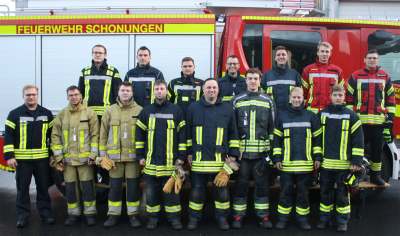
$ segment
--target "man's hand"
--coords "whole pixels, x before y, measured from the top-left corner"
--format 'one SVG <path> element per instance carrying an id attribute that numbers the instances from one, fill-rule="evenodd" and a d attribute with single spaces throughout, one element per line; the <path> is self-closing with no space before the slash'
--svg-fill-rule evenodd
<path id="1" fill-rule="evenodd" d="M 145 166 L 146 164 L 146 160 L 145 159 L 141 159 L 139 162 L 139 163 L 141 166 Z"/>
<path id="2" fill-rule="evenodd" d="M 7 160 L 7 162 L 8 166 L 14 169 L 16 168 L 17 165 L 18 167 L 17 160 L 16 162 L 15 158 L 14 158 Z"/>
<path id="3" fill-rule="evenodd" d="M 64 163 L 64 159 L 62 159 L 58 164 L 62 167 L 64 167 L 65 161 Z"/>
<path id="4" fill-rule="evenodd" d="M 393 123 L 394 122 L 390 120 L 386 121 L 389 123 Z"/>
<path id="5" fill-rule="evenodd" d="M 361 167 L 360 167 L 356 165 L 350 165 L 350 169 L 353 169 L 353 172 L 355 172 L 359 171 Z"/>
<path id="6" fill-rule="evenodd" d="M 50 156 L 49 161 L 49 166 L 53 160 L 55 160 L 54 156 Z"/>
<path id="7" fill-rule="evenodd" d="M 314 166 L 315 170 L 316 169 L 320 168 L 321 164 L 321 161 L 315 161 Z"/>
<path id="8" fill-rule="evenodd" d="M 189 164 L 190 168 L 192 168 L 192 163 L 193 155 L 188 155 L 187 158 L 187 160 Z"/>
<path id="9" fill-rule="evenodd" d="M 275 164 L 277 169 L 280 171 L 282 170 L 282 162 L 276 162 Z"/>
<path id="10" fill-rule="evenodd" d="M 92 161 L 92 159 L 88 157 L 88 162 L 87 160 L 88 164 L 89 165 L 93 165 L 94 161 L 93 159 Z"/>
<path id="11" fill-rule="evenodd" d="M 177 159 L 178 166 L 179 165 L 183 165 L 184 163 L 185 162 L 179 159 Z"/>
<path id="12" fill-rule="evenodd" d="M 234 157 L 229 157 L 232 161 L 236 161 L 236 158 Z"/>

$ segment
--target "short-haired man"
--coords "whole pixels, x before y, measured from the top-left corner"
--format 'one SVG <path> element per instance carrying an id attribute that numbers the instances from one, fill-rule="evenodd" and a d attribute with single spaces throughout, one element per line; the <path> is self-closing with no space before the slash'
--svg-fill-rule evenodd
<path id="1" fill-rule="evenodd" d="M 180 202 L 180 196 L 173 191 L 169 193 L 162 192 L 163 187 L 167 182 L 172 174 L 176 165 L 182 165 L 186 157 L 186 125 L 181 108 L 167 100 L 168 91 L 166 82 L 163 80 L 155 80 L 154 87 L 155 103 L 148 106 L 144 107 L 140 114 L 137 122 L 136 135 L 136 148 L 137 158 L 140 162 L 140 165 L 144 166 L 144 172 L 146 176 L 146 205 L 149 221 L 147 225 L 147 229 L 155 229 L 158 223 L 161 219 L 161 203 L 163 194 L 164 203 L 167 219 L 174 229 L 183 229 L 180 220 L 181 207 Z"/>
<path id="2" fill-rule="evenodd" d="M 53 122 L 53 115 L 49 110 L 37 104 L 39 95 L 39 88 L 34 85 L 25 85 L 22 90 L 23 94 L 24 104 L 13 110 L 9 114 L 5 123 L 4 154 L 4 158 L 7 162 L 8 166 L 16 170 L 16 176 L 15 174 L 17 192 L 16 203 L 18 218 L 17 227 L 22 228 L 27 226 L 31 211 L 29 191 L 31 180 L 33 175 L 35 179 L 37 195 L 36 202 L 40 217 L 47 224 L 54 224 L 54 219 L 50 216 L 51 212 L 51 199 L 48 192 L 50 174 L 49 158 L 53 159 L 52 153 L 50 149 L 49 141 Z"/>
<path id="3" fill-rule="evenodd" d="M 391 79 L 389 75 L 386 71 L 380 69 L 378 65 L 379 61 L 379 55 L 377 50 L 373 49 L 366 52 L 364 61 L 367 67 L 356 71 L 351 75 L 348 85 L 347 92 L 347 108 L 354 110 L 361 119 L 364 136 L 364 145 L 370 144 L 371 149 L 370 160 L 370 182 L 379 185 L 386 185 L 380 174 L 382 163 L 381 157 L 383 149 L 383 137 L 384 125 L 394 122 L 395 117 L 396 107 L 395 94 Z"/>
<path id="4" fill-rule="evenodd" d="M 194 60 L 190 57 L 186 57 L 182 59 L 181 69 L 182 69 L 181 73 L 181 77 L 171 80 L 168 86 L 168 91 L 169 101 L 180 106 L 184 114 L 186 120 L 187 109 L 193 102 L 198 101 L 203 94 L 202 88 L 204 83 L 204 81 L 200 79 L 194 77 L 195 71 L 195 67 Z"/>
<path id="5" fill-rule="evenodd" d="M 226 159 L 236 159 L 239 154 L 239 147 L 237 127 L 234 111 L 230 105 L 224 102 L 217 96 L 219 91 L 217 82 L 214 78 L 210 78 L 205 81 L 203 89 L 204 95 L 200 100 L 193 103 L 188 109 L 187 122 L 188 152 L 188 161 L 191 166 L 191 187 L 189 203 L 189 218 L 188 229 L 196 229 L 202 217 L 203 207 L 205 201 L 207 184 L 210 175 L 213 180 L 216 180 L 220 172 L 227 169 Z M 230 203 L 229 186 L 218 186 L 215 181 L 213 186 L 215 205 L 215 217 L 219 224 L 220 229 L 225 230 L 229 229 L 228 219 L 230 208 Z M 234 171 L 227 171 L 231 173 Z"/>
<path id="6" fill-rule="evenodd" d="M 153 104 L 155 96 L 153 93 L 154 89 L 154 82 L 159 79 L 164 80 L 164 77 L 161 71 L 154 67 L 150 66 L 151 54 L 150 49 L 145 46 L 143 46 L 138 49 L 136 58 L 137 60 L 137 66 L 126 73 L 124 81 L 128 81 L 132 83 L 132 86 L 134 99 L 139 106 L 144 107 L 148 105 Z"/>
<path id="7" fill-rule="evenodd" d="M 347 231 L 347 223 L 350 217 L 350 201 L 348 191 L 342 180 L 342 176 L 346 173 L 349 168 L 355 172 L 359 170 L 362 164 L 363 155 L 364 151 L 363 134 L 360 120 L 356 113 L 346 107 L 344 103 L 346 91 L 343 86 L 337 84 L 332 87 L 330 96 L 332 101 L 327 108 L 323 109 L 317 114 L 321 122 L 322 127 L 323 151 L 323 158 L 320 175 L 321 196 L 320 211 L 320 221 L 317 225 L 317 229 L 323 229 L 328 227 L 332 218 L 333 212 L 333 203 L 335 182 L 337 187 L 336 204 L 336 215 L 338 226 L 337 230 L 341 232 Z"/>
<path id="8" fill-rule="evenodd" d="M 285 110 L 290 106 L 289 97 L 290 92 L 292 88 L 297 87 L 301 87 L 301 77 L 299 73 L 289 68 L 288 61 L 289 58 L 288 51 L 284 46 L 277 46 L 275 49 L 275 64 L 272 69 L 265 72 L 262 76 L 260 85 L 267 95 L 271 97 L 274 101 L 276 105 L 278 113 Z"/>
<path id="9" fill-rule="evenodd" d="M 79 80 L 78 86 L 83 99 L 87 102 L 88 107 L 94 110 L 97 116 L 98 115 L 100 120 L 106 108 L 115 103 L 118 91 L 118 86 L 122 81 L 119 73 L 117 69 L 107 64 L 107 52 L 106 48 L 102 45 L 95 45 L 92 49 L 92 64 L 89 66 L 82 69 Z"/>
<path id="10" fill-rule="evenodd" d="M 87 106 L 87 102 L 83 99 L 78 87 L 74 86 L 67 87 L 67 98 L 70 104 L 60 111 L 55 119 L 51 137 L 52 147 L 57 162 L 60 166 L 66 168 L 63 172 L 65 183 L 69 218 L 65 222 L 66 226 L 74 225 L 81 218 L 81 199 L 80 188 L 82 191 L 82 195 L 84 208 L 83 212 L 89 226 L 97 224 L 94 217 L 96 214 L 96 200 L 94 186 L 94 171 L 93 164 L 99 152 L 99 122 L 95 112 Z"/>
<path id="11" fill-rule="evenodd" d="M 301 229 L 307 230 L 311 229 L 308 219 L 310 211 L 309 204 L 309 190 L 312 170 L 319 168 L 322 160 L 321 137 L 321 126 L 317 115 L 303 107 L 303 89 L 296 87 L 291 90 L 290 96 L 291 106 L 285 111 L 278 114 L 275 127 L 275 131 L 273 155 L 273 161 L 276 165 L 277 169 L 281 171 L 280 180 L 281 185 L 278 208 L 278 222 L 275 227 L 278 229 L 284 229 L 290 219 L 290 215 L 292 208 L 292 202 L 294 187 L 296 185 L 297 196 L 296 199 L 296 219 Z"/>
<path id="12" fill-rule="evenodd" d="M 106 153 L 109 158 L 115 162 L 116 170 L 109 170 L 110 180 L 110 188 L 108 204 L 108 218 L 103 227 L 113 227 L 120 219 L 122 207 L 122 201 L 123 179 L 125 176 L 126 190 L 126 200 L 127 212 L 132 227 L 137 228 L 141 225 L 138 219 L 140 198 L 139 193 L 139 188 L 140 166 L 136 157 L 135 138 L 136 125 L 139 114 L 142 109 L 132 98 L 133 94 L 131 85 L 128 81 L 124 81 L 119 86 L 117 103 L 107 108 L 103 115 L 100 130 L 100 158 L 105 157 Z"/>
<path id="13" fill-rule="evenodd" d="M 269 212 L 269 170 L 272 163 L 269 157 L 270 144 L 273 140 L 274 134 L 274 126 L 276 111 L 275 105 L 272 99 L 268 96 L 261 93 L 259 87 L 261 79 L 261 71 L 255 68 L 251 68 L 245 72 L 247 87 L 246 92 L 236 96 L 230 101 L 235 110 L 237 124 L 240 144 L 240 154 L 239 159 L 241 159 L 239 172 L 235 184 L 235 189 L 233 197 L 233 228 L 241 228 L 246 211 L 247 205 L 248 184 L 252 175 L 255 183 L 254 198 L 254 206 L 258 220 L 263 228 L 272 228 L 272 223 L 268 220 Z"/>
<path id="14" fill-rule="evenodd" d="M 329 96 L 331 88 L 336 84 L 340 84 L 344 86 L 346 82 L 343 76 L 342 70 L 337 66 L 331 63 L 332 47 L 328 42 L 321 42 L 317 48 L 317 54 L 316 63 L 308 66 L 304 70 L 302 76 L 302 84 L 304 92 L 305 105 L 307 109 L 312 111 L 316 113 L 325 108 L 326 108 L 331 101 Z"/>
<path id="15" fill-rule="evenodd" d="M 234 96 L 242 93 L 247 90 L 247 85 L 245 81 L 245 78 L 241 76 L 239 71 L 240 65 L 238 56 L 232 55 L 227 58 L 226 65 L 227 70 L 225 76 L 224 76 L 218 80 L 218 85 L 219 91 L 218 96 L 225 102 L 229 103 Z"/>

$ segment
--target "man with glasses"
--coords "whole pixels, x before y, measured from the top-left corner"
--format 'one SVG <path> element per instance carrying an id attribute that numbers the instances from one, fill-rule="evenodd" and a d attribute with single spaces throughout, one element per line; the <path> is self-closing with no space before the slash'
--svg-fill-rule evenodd
<path id="1" fill-rule="evenodd" d="M 227 102 L 229 103 L 233 97 L 246 91 L 247 89 L 247 85 L 245 81 L 245 78 L 240 75 L 239 69 L 240 65 L 238 57 L 234 55 L 232 55 L 227 58 L 226 66 L 227 70 L 225 76 L 219 79 L 218 80 L 218 84 L 219 90 L 218 97 L 219 97 L 223 100 L 221 101 Z"/>
<path id="2" fill-rule="evenodd" d="M 27 226 L 31 211 L 29 191 L 32 175 L 35 179 L 37 195 L 36 200 L 37 208 L 42 219 L 46 224 L 54 224 L 54 219 L 50 216 L 51 210 L 51 199 L 48 192 L 50 185 L 49 179 L 50 170 L 49 161 L 55 158 L 50 150 L 49 140 L 53 123 L 53 116 L 51 112 L 45 108 L 37 104 L 38 100 L 38 87 L 34 85 L 27 85 L 23 87 L 23 94 L 24 104 L 10 112 L 5 123 L 4 157 L 9 167 L 16 169 L 16 176 L 15 174 L 17 192 L 16 205 L 19 221 L 18 219 L 17 228 L 22 228 Z"/>
<path id="3" fill-rule="evenodd" d="M 107 64 L 107 52 L 106 48 L 102 45 L 95 45 L 92 49 L 92 65 L 89 66 L 82 69 L 79 80 L 78 86 L 83 99 L 87 102 L 88 107 L 94 110 L 100 121 L 103 114 L 106 108 L 115 103 L 118 95 L 118 86 L 122 81 L 119 73 L 117 69 Z"/>
<path id="4" fill-rule="evenodd" d="M 378 66 L 379 60 L 378 50 L 372 49 L 366 53 L 364 61 L 367 66 L 363 69 L 357 70 L 350 77 L 347 89 L 347 108 L 354 110 L 361 119 L 364 136 L 364 142 L 365 146 L 370 142 L 371 151 L 370 160 L 370 182 L 379 185 L 385 185 L 385 181 L 380 176 L 382 162 L 381 157 L 383 149 L 383 133 L 386 132 L 390 135 L 391 130 L 393 127 L 393 123 L 395 116 L 396 105 L 394 88 L 391 81 L 389 74 Z"/>

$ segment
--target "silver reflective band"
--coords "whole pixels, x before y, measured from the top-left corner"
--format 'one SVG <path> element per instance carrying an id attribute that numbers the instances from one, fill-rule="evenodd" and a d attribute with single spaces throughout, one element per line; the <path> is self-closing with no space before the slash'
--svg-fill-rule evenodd
<path id="1" fill-rule="evenodd" d="M 168 114 L 157 113 L 153 114 L 150 114 L 150 118 L 158 118 L 169 119 L 173 119 L 173 114 Z"/>
<path id="2" fill-rule="evenodd" d="M 112 80 L 112 77 L 111 76 L 101 75 L 86 75 L 84 76 L 85 80 Z"/>
<path id="3" fill-rule="evenodd" d="M 380 83 L 384 84 L 387 82 L 383 79 L 359 79 L 358 78 L 357 83 Z"/>
<path id="4" fill-rule="evenodd" d="M 99 149 L 96 147 L 91 147 L 91 152 L 99 152 Z"/>
<path id="5" fill-rule="evenodd" d="M 83 163 L 87 162 L 88 158 L 89 157 L 82 157 L 84 158 L 79 158 L 79 160 L 82 164 Z"/>
<path id="6" fill-rule="evenodd" d="M 84 206 L 84 211 L 95 211 L 96 210 L 96 206 L 88 206 L 90 207 Z"/>
<path id="7" fill-rule="evenodd" d="M 176 85 L 175 84 L 174 89 L 181 90 L 201 90 L 201 87 L 199 86 L 193 87 L 192 85 L 188 86 L 184 86 Z"/>
<path id="8" fill-rule="evenodd" d="M 334 119 L 350 119 L 350 114 L 344 114 L 340 115 L 336 114 L 332 114 L 324 112 L 323 113 L 322 111 L 321 116 L 329 117 L 327 118 Z"/>
<path id="9" fill-rule="evenodd" d="M 285 123 L 283 124 L 283 128 L 299 127 L 311 127 L 311 122 L 293 122 L 291 123 Z"/>
<path id="10" fill-rule="evenodd" d="M 134 153 L 129 153 L 129 158 L 131 158 L 135 159 L 136 158 L 136 154 Z"/>
<path id="11" fill-rule="evenodd" d="M 37 120 L 35 121 L 46 120 L 49 118 L 47 116 L 39 116 L 35 119 Z"/>
<path id="12" fill-rule="evenodd" d="M 122 209 L 121 205 L 120 207 L 109 206 L 108 209 L 109 207 L 109 211 L 121 211 L 121 207 Z"/>
<path id="13" fill-rule="evenodd" d="M 89 130 L 84 130 L 84 146 L 86 147 L 90 145 L 88 145 L 89 137 L 88 139 L 89 135 Z"/>
<path id="14" fill-rule="evenodd" d="M 102 156 L 106 154 L 106 151 L 100 151 L 100 155 Z"/>
<path id="15" fill-rule="evenodd" d="M 318 73 L 310 73 L 309 75 L 310 79 L 312 76 L 313 78 L 316 77 L 321 77 L 332 78 L 336 78 L 337 80 L 338 76 L 337 74 Z"/>
<path id="16" fill-rule="evenodd" d="M 34 118 L 32 117 L 20 117 L 20 121 L 34 121 Z"/>
<path id="17" fill-rule="evenodd" d="M 52 152 L 55 154 L 53 155 L 62 154 L 62 149 L 59 149 Z"/>
<path id="18" fill-rule="evenodd" d="M 68 212 L 69 213 L 76 213 L 80 212 L 80 208 L 78 207 L 79 208 L 74 208 L 70 209 L 69 207 Z"/>
<path id="19" fill-rule="evenodd" d="M 155 81 L 155 77 L 129 77 L 129 81 L 136 82 L 153 82 Z"/>
<path id="20" fill-rule="evenodd" d="M 109 158 L 112 159 L 120 159 L 120 154 L 109 154 Z"/>
<path id="21" fill-rule="evenodd" d="M 296 81 L 292 80 L 275 80 L 277 81 L 273 81 L 267 82 L 267 86 L 277 85 L 280 84 L 295 85 L 296 83 Z"/>
<path id="22" fill-rule="evenodd" d="M 130 211 L 137 211 L 140 209 L 136 206 L 134 207 L 127 207 L 127 210 Z"/>
<path id="23" fill-rule="evenodd" d="M 64 162 L 71 163 L 71 158 L 64 158 Z"/>

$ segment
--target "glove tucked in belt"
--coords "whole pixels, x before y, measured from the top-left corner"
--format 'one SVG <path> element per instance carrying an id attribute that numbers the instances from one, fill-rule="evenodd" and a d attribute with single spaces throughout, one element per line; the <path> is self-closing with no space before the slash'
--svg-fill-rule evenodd
<path id="1" fill-rule="evenodd" d="M 214 183 L 217 187 L 223 187 L 227 186 L 230 176 L 233 172 L 239 170 L 239 166 L 240 166 L 237 162 L 233 161 L 230 157 L 226 157 L 226 161 L 224 164 L 223 168 L 218 174 L 215 178 Z"/>

